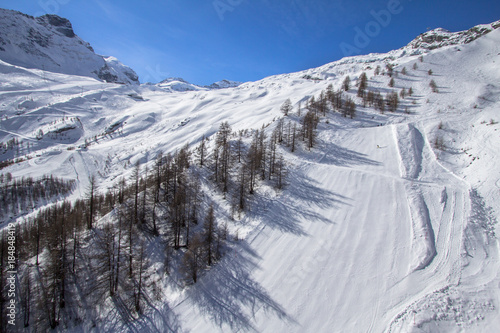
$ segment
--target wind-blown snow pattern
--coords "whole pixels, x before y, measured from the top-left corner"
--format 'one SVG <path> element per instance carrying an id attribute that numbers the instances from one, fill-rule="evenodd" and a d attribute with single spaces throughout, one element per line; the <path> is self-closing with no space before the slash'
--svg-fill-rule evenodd
<path id="1" fill-rule="evenodd" d="M 351 120 L 332 113 L 318 125 L 318 144 L 310 151 L 301 148 L 297 153 L 282 152 L 291 164 L 288 184 L 280 194 L 267 193 L 243 219 L 231 222 L 231 230 L 238 230 L 239 245 L 194 285 L 186 289 L 169 288 L 154 312 L 145 313 L 137 327 L 132 323 L 100 322 L 101 328 L 122 327 L 124 331 L 245 332 L 496 332 L 500 330 L 500 269 L 497 222 L 500 210 L 500 112 L 500 31 L 496 29 L 470 42 L 433 48 L 420 48 L 413 54 L 402 49 L 388 53 L 353 57 L 303 72 L 275 76 L 225 89 L 181 91 L 148 85 L 128 86 L 105 83 L 92 78 L 19 67 L 0 61 L 0 141 L 16 138 L 26 143 L 18 151 L 6 151 L 0 159 L 25 158 L 1 170 L 17 177 L 51 173 L 78 182 L 73 199 L 84 193 L 90 173 L 97 175 L 103 188 L 113 185 L 122 175 L 129 176 L 136 161 L 151 163 L 159 152 L 173 152 L 187 142 L 194 144 L 214 134 L 222 121 L 228 121 L 234 130 L 271 126 L 281 116 L 280 107 L 289 97 L 297 111 L 297 105 L 331 85 L 339 89 L 346 74 L 355 82 L 363 71 L 367 72 L 369 89 L 386 92 L 412 88 L 415 94 L 403 100 L 398 112 L 381 114 L 371 108 L 363 108 L 353 88 L 349 93 L 358 103 L 357 116 Z M 373 74 L 378 65 L 384 68 L 389 61 L 398 73 L 394 89 L 388 86 L 389 76 Z M 434 78 L 440 91 L 434 94 L 428 84 Z"/>

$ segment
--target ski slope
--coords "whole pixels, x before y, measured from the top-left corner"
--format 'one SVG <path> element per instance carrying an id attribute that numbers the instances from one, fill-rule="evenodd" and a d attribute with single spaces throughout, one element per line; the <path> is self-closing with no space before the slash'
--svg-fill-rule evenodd
<path id="1" fill-rule="evenodd" d="M 320 122 L 318 144 L 310 151 L 303 149 L 294 154 L 282 149 L 291 166 L 286 189 L 278 193 L 262 193 L 262 198 L 253 203 L 252 212 L 233 222 L 219 212 L 218 221 L 228 220 L 233 234 L 237 231 L 240 239 L 231 253 L 204 275 L 196 285 L 183 289 L 165 284 L 165 297 L 139 320 L 122 326 L 113 321 L 101 324 L 103 328 L 121 327 L 123 331 L 244 332 L 492 332 L 500 330 L 500 269 L 497 222 L 500 210 L 500 138 L 499 125 L 490 120 L 500 121 L 500 33 L 498 29 L 466 45 L 452 45 L 426 52 L 423 62 L 401 51 L 350 58 L 308 71 L 270 77 L 233 88 L 207 91 L 166 92 L 146 86 L 124 86 L 100 82 L 91 78 L 57 74 L 0 63 L 1 141 L 16 137 L 33 143 L 32 149 L 20 152 L 27 160 L 2 169 L 15 177 L 38 176 L 48 173 L 77 180 L 78 186 L 71 198 L 79 198 L 87 187 L 89 175 L 96 174 L 103 188 L 112 186 L 123 176 L 128 177 L 136 161 L 151 165 L 159 152 L 172 152 L 188 143 L 195 144 L 204 136 L 213 136 L 222 121 L 229 121 L 233 130 L 273 127 L 282 103 L 289 97 L 295 107 L 331 84 L 337 89 L 346 75 L 356 78 L 365 70 L 369 76 L 368 87 L 385 93 L 412 87 L 416 94 L 404 100 L 398 113 L 383 113 L 358 105 L 356 118 L 351 120 L 332 113 Z M 389 76 L 373 76 L 376 65 L 384 67 L 389 60 L 399 72 L 405 66 L 410 74 L 397 76 L 395 88 L 388 88 Z M 70 117 L 78 117 L 78 125 L 63 136 L 45 135 L 39 141 L 35 135 L 41 127 L 46 132 L 68 124 Z M 429 79 L 437 81 L 440 93 L 431 93 Z M 446 149 L 437 149 L 434 143 L 436 136 L 444 140 Z M 354 99 L 356 92 L 353 87 L 349 93 Z"/>
<path id="2" fill-rule="evenodd" d="M 246 240 L 245 246 L 233 257 L 227 258 L 232 264 L 224 262 L 196 287 L 196 293 L 203 293 L 203 299 L 189 297 L 175 309 L 183 318 L 182 324 L 194 332 L 218 330 L 222 324 L 225 331 L 292 332 L 380 332 L 387 331 L 402 332 L 438 329 L 446 332 L 449 327 L 472 327 L 495 307 L 496 301 L 486 288 L 478 294 L 462 295 L 462 289 L 479 290 L 484 287 L 498 285 L 498 275 L 494 274 L 485 281 L 465 283 L 468 274 L 465 270 L 463 240 L 475 242 L 464 235 L 470 212 L 469 187 L 436 163 L 430 156 L 422 159 L 422 168 L 429 170 L 419 177 L 405 178 L 407 170 L 399 168 L 401 161 L 400 147 L 392 125 L 378 128 L 336 132 L 335 136 L 343 143 L 341 147 L 334 146 L 330 136 L 319 159 L 300 163 L 292 176 L 294 181 L 280 200 L 273 201 L 260 213 L 263 222 Z M 477 258 L 479 266 L 498 265 L 498 249 L 496 242 L 484 250 L 489 256 Z M 452 305 L 465 300 L 474 304 L 469 308 Z M 226 307 L 240 309 L 222 316 Z M 243 273 L 238 271 L 242 263 L 249 270 Z M 373 142 L 381 142 L 384 148 L 377 149 Z M 336 157 L 340 154 L 347 156 L 340 162 Z M 226 267 L 239 267 L 231 272 Z M 426 307 L 430 308 L 429 312 L 422 311 Z M 205 320 L 192 320 L 201 317 Z"/>
<path id="3" fill-rule="evenodd" d="M 498 43 L 498 31 L 466 49 L 429 55 L 424 62 L 440 66 L 439 76 L 447 77 L 449 96 L 422 96 L 423 103 L 412 116 L 379 126 L 366 128 L 345 128 L 322 124 L 320 146 L 313 152 L 297 159 L 289 187 L 279 200 L 273 200 L 257 214 L 262 222 L 246 239 L 243 248 L 212 272 L 174 309 L 187 331 L 200 332 L 218 331 L 299 332 L 491 332 L 500 329 L 499 304 L 499 252 L 497 239 L 486 232 L 484 223 L 497 221 L 498 213 L 489 217 L 483 200 L 473 188 L 490 189 L 498 179 L 498 168 L 470 166 L 468 170 L 456 163 L 462 158 L 457 152 L 446 156 L 433 148 L 431 127 L 444 120 L 447 124 L 460 124 L 452 139 L 479 150 L 487 166 L 498 157 L 499 132 L 490 128 L 484 131 L 474 130 L 481 118 L 498 114 L 498 94 L 488 95 L 490 104 L 478 113 L 464 96 L 485 85 L 493 89 L 487 82 L 498 77 L 498 45 L 486 55 L 478 50 L 482 46 Z M 498 190 L 486 200 L 498 210 Z M 467 52 L 459 57 L 456 52 Z"/>

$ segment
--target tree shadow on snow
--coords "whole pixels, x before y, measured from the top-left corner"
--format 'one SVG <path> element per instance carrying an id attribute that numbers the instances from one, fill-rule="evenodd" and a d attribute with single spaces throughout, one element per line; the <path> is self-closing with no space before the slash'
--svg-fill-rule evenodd
<path id="1" fill-rule="evenodd" d="M 228 328 L 232 331 L 257 331 L 251 322 L 257 312 L 262 311 L 277 316 L 282 320 L 294 323 L 293 319 L 286 314 L 282 307 L 269 296 L 262 286 L 251 278 L 251 272 L 258 268 L 256 261 L 260 260 L 259 256 L 251 249 L 245 241 L 240 241 L 238 245 L 238 249 L 231 252 L 193 287 L 188 291 L 189 295 L 187 299 L 191 300 L 197 307 L 201 313 L 222 329 Z"/>
<path id="2" fill-rule="evenodd" d="M 249 203 L 252 207 L 247 214 L 247 218 L 251 220 L 259 220 L 269 227 L 300 236 L 307 236 L 307 233 L 301 225 L 303 221 L 315 221 L 329 224 L 335 223 L 322 215 L 317 211 L 338 207 L 343 204 L 348 204 L 349 199 L 322 187 L 317 181 L 298 171 L 294 170 L 288 177 L 289 180 L 283 193 L 277 197 L 270 197 L 266 194 L 262 195 L 260 194 L 250 197 L 251 201 Z"/>
<path id="3" fill-rule="evenodd" d="M 182 330 L 176 314 L 169 308 L 168 304 L 164 304 L 160 307 L 156 307 L 147 299 L 148 309 L 152 309 L 153 311 L 142 316 L 137 320 L 133 322 L 134 331 L 139 333 L 146 332 L 156 332 L 160 333 L 167 332 L 181 332 Z"/>
<path id="4" fill-rule="evenodd" d="M 114 305 L 113 309 L 107 313 L 105 323 L 99 327 L 88 328 L 93 332 L 122 332 L 147 333 L 154 332 L 158 333 L 169 332 L 181 332 L 182 328 L 176 314 L 172 310 L 166 303 L 159 307 L 155 307 L 151 300 L 146 299 L 147 307 L 143 303 L 143 307 L 147 309 L 147 313 L 142 313 L 138 318 L 129 311 L 130 304 L 125 304 L 130 302 L 118 296 L 114 296 L 112 301 Z"/>
<path id="5" fill-rule="evenodd" d="M 383 164 L 367 157 L 367 155 L 342 147 L 332 143 L 323 143 L 323 147 L 319 150 L 325 152 L 318 156 L 315 160 L 316 163 L 330 165 L 345 167 L 360 165 L 364 165 L 379 166 Z"/>

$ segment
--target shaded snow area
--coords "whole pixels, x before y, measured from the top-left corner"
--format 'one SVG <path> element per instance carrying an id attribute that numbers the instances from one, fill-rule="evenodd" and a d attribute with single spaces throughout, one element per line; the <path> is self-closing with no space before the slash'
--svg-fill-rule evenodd
<path id="1" fill-rule="evenodd" d="M 319 119 L 316 144 L 309 151 L 300 138 L 296 152 L 285 146 L 277 148 L 289 165 L 285 187 L 279 191 L 259 184 L 248 211 L 231 220 L 227 201 L 216 188 L 204 192 L 216 206 L 216 219 L 227 222 L 232 241 L 229 251 L 214 267 L 202 274 L 197 283 L 184 288 L 165 275 L 161 259 L 149 268 L 149 281 L 162 286 L 162 292 L 148 298 L 148 307 L 138 319 L 122 315 L 118 303 L 109 297 L 104 306 L 86 313 L 94 317 L 93 323 L 67 328 L 60 326 L 56 331 L 211 332 L 500 332 L 500 269 L 498 235 L 500 203 L 500 33 L 498 29 L 465 44 L 444 46 L 410 55 L 401 51 L 348 58 L 309 71 L 275 76 L 233 87 L 231 82 L 219 86 L 224 89 L 195 88 L 180 79 L 170 79 L 156 86 L 107 84 L 93 78 L 60 74 L 0 62 L 0 141 L 6 144 L 12 138 L 22 143 L 0 150 L 0 162 L 14 161 L 0 171 L 15 178 L 52 174 L 75 182 L 69 200 L 81 198 L 89 187 L 89 175 L 97 176 L 100 191 L 115 186 L 122 176 L 130 180 L 136 162 L 152 171 L 157 153 L 173 153 L 188 143 L 194 148 L 204 136 L 212 140 L 222 121 L 228 121 L 234 131 L 263 128 L 269 136 L 281 117 L 298 122 L 299 103 L 304 117 L 307 101 L 331 85 L 339 90 L 346 75 L 351 76 L 351 89 L 344 93 L 357 103 L 354 120 L 331 110 Z M 413 94 L 402 99 L 396 112 L 381 112 L 363 104 L 355 86 L 362 72 L 368 74 L 367 89 L 385 94 L 411 88 Z M 389 62 L 394 67 L 394 87 L 389 87 L 390 76 L 376 73 L 378 65 L 384 73 Z M 279 110 L 287 98 L 295 108 L 286 118 Z M 26 213 L 5 218 L 2 227 L 10 219 L 22 222 Z M 150 256 L 159 256 L 152 240 Z M 438 93 L 428 85 L 434 79 Z M 112 212 L 97 224 L 113 218 Z"/>

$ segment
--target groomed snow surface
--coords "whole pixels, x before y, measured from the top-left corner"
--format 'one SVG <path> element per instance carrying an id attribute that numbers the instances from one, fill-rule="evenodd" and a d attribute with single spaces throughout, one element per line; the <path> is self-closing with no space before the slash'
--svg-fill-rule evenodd
<path id="1" fill-rule="evenodd" d="M 500 210 L 500 126 L 494 122 L 500 120 L 500 31 L 496 30 L 467 45 L 452 46 L 432 51 L 420 62 L 417 56 L 402 56 L 391 61 L 399 73 L 406 66 L 408 75 L 399 74 L 394 88 L 388 88 L 389 77 L 372 74 L 377 64 L 384 68 L 387 55 L 365 55 L 361 61 L 344 61 L 303 72 L 272 77 L 233 88 L 210 91 L 167 92 L 145 86 L 136 87 L 105 84 L 90 78 L 56 74 L 0 63 L 1 107 L 0 138 L 4 141 L 17 137 L 31 143 L 30 159 L 2 170 L 16 177 L 51 173 L 78 181 L 79 186 L 72 196 L 73 200 L 83 194 L 89 174 L 97 174 L 104 188 L 110 186 L 123 175 L 128 176 L 137 160 L 146 163 L 153 161 L 159 151 L 171 152 L 189 142 L 195 145 L 202 137 L 215 134 L 221 121 L 229 121 L 233 129 L 260 128 L 281 116 L 278 108 L 289 97 L 295 105 L 319 93 L 331 83 L 338 89 L 346 74 L 355 79 L 365 70 L 368 75 L 368 88 L 384 92 L 412 87 L 414 95 L 403 100 L 399 112 L 382 114 L 370 108 L 357 107 L 357 116 L 353 121 L 332 113 L 321 120 L 317 145 L 310 152 L 302 148 L 294 155 L 286 148 L 281 149 L 290 164 L 288 184 L 281 193 L 266 193 L 241 220 L 230 221 L 233 234 L 238 230 L 240 240 L 232 251 L 194 285 L 185 289 L 166 285 L 162 300 L 140 319 L 123 325 L 118 317 L 101 318 L 95 332 L 117 326 L 129 331 L 241 332 L 500 332 L 500 266 L 496 224 Z M 40 141 L 36 139 L 37 131 L 74 124 L 64 135 L 44 135 Z M 429 82 L 433 78 L 436 82 L 440 93 L 432 93 Z M 445 147 L 435 148 L 435 138 L 441 138 Z M 303 79 L 306 74 L 322 80 Z M 349 93 L 355 98 L 356 91 L 353 87 Z"/>

